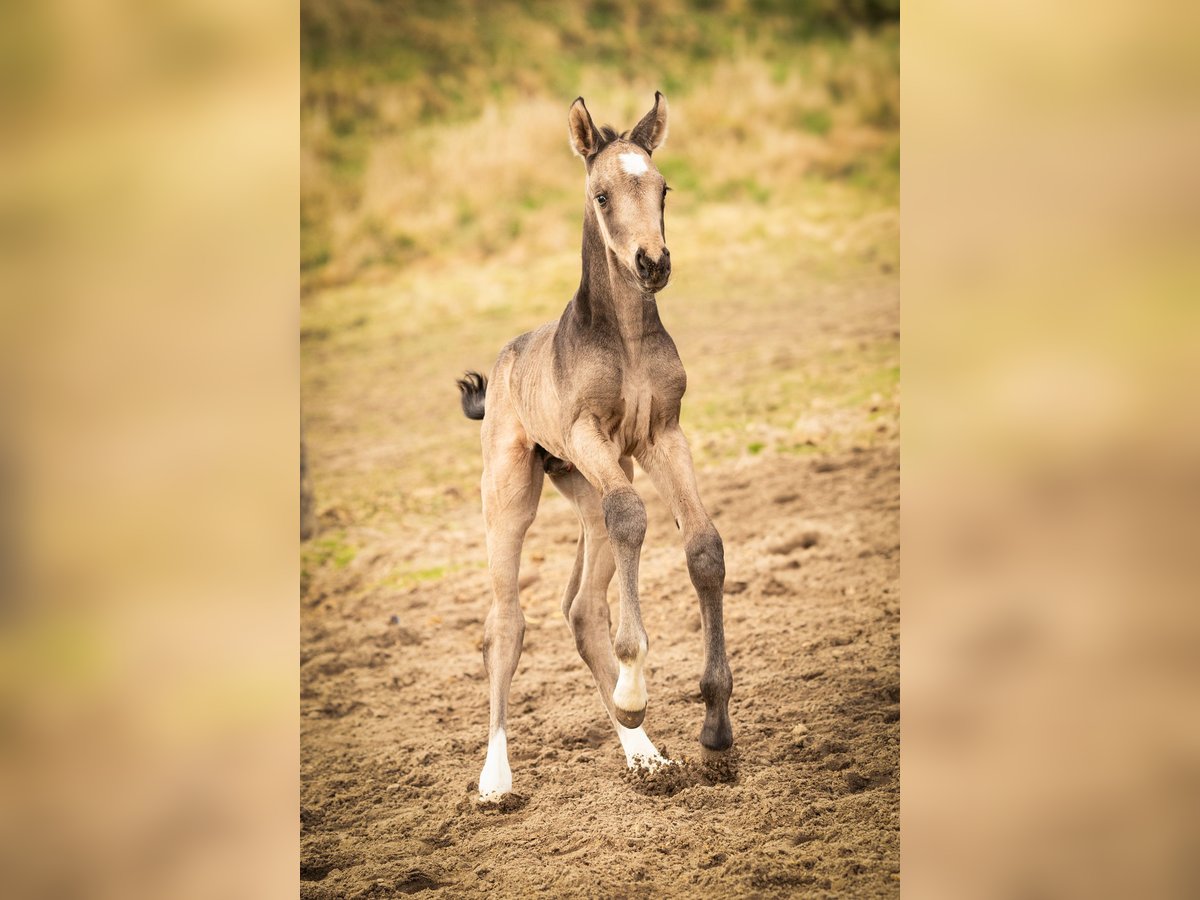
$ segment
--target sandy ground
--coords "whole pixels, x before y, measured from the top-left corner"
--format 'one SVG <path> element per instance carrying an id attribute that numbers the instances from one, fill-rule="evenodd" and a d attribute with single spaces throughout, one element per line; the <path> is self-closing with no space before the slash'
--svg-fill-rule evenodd
<path id="1" fill-rule="evenodd" d="M 363 589 L 362 566 L 388 567 L 398 535 L 381 535 L 376 553 L 341 570 L 322 570 L 302 597 L 302 898 L 387 897 L 434 892 L 445 898 L 495 892 L 502 896 L 896 896 L 899 892 L 899 459 L 894 443 L 829 455 L 743 457 L 700 472 L 701 490 L 726 543 L 726 636 L 735 683 L 731 707 L 737 755 L 729 770 L 718 774 L 694 764 L 703 709 L 697 686 L 702 652 L 698 611 L 674 523 L 642 472 L 635 480 L 651 514 L 641 574 L 643 614 L 650 638 L 647 731 L 664 752 L 689 762 L 676 777 L 647 784 L 626 777 L 622 752 L 557 606 L 574 557 L 574 514 L 547 482 L 542 511 L 527 540 L 522 578 L 528 633 L 512 693 L 509 734 L 515 796 L 504 811 L 480 809 L 473 793 L 486 746 L 487 696 L 480 646 L 489 595 L 477 498 L 461 497 L 443 516 L 445 527 L 413 539 L 475 562 L 409 587 Z"/>

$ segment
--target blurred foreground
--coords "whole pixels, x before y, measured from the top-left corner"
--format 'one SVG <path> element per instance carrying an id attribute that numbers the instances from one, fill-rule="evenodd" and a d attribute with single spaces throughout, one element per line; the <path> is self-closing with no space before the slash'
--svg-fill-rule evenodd
<path id="1" fill-rule="evenodd" d="M 913 897 L 1183 897 L 1197 894 L 1196 571 L 1188 541 L 1195 509 L 1197 228 L 1196 11 L 1176 6 L 933 5 L 905 5 L 904 315 L 905 346 L 904 881 Z M 2 200 L 4 482 L 3 861 L 10 896 L 296 896 L 295 305 L 297 286 L 295 8 L 155 5 L 130 18 L 42 4 L 6 10 L 4 120 Z"/>
<path id="2" fill-rule="evenodd" d="M 1025 4 L 967 9 L 915 3 L 905 7 L 904 438 L 903 780 L 904 882 L 913 897 L 1190 897 L 1200 890 L 1200 719 L 1195 715 L 1200 672 L 1195 513 L 1200 496 L 1200 410 L 1193 392 L 1200 376 L 1200 196 L 1196 9 L 1163 4 L 1047 7 Z"/>
<path id="3" fill-rule="evenodd" d="M 247 897 L 295 896 L 297 776 L 295 612 L 297 185 L 298 178 L 295 8 L 288 5 L 145 4 L 134 8 L 47 4 L 8 4 L 0 14 L 3 132 L 0 142 L 0 497 L 3 593 L 0 645 L 0 859 L 5 897 Z"/>

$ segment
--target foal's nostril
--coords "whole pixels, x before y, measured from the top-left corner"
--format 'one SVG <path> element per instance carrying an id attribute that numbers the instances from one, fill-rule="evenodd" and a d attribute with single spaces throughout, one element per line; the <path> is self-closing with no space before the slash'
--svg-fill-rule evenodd
<path id="1" fill-rule="evenodd" d="M 635 257 L 635 262 L 639 276 L 644 279 L 649 277 L 651 269 L 650 260 L 643 250 L 639 248 Z"/>
<path id="2" fill-rule="evenodd" d="M 646 281 L 663 282 L 671 273 L 670 252 L 664 247 L 658 260 L 652 260 L 644 250 L 639 248 L 635 255 L 635 263 L 637 272 L 640 278 Z"/>

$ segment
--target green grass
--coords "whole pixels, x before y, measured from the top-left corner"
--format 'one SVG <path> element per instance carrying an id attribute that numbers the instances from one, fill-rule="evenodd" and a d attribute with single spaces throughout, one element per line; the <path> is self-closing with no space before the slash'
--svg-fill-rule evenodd
<path id="1" fill-rule="evenodd" d="M 314 569 L 328 565 L 341 570 L 349 565 L 357 556 L 357 550 L 346 542 L 344 533 L 328 533 L 305 545 L 302 557 L 302 566 L 306 569 Z"/>
<path id="2" fill-rule="evenodd" d="M 832 115 L 828 109 L 819 108 L 799 111 L 798 122 L 799 126 L 806 131 L 822 136 L 828 135 L 833 126 Z"/>

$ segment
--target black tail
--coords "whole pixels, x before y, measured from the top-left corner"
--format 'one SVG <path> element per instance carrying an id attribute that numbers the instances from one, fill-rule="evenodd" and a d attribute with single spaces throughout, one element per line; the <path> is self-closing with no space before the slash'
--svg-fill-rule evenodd
<path id="1" fill-rule="evenodd" d="M 486 377 L 476 372 L 468 371 L 463 378 L 456 381 L 461 393 L 461 403 L 464 414 L 469 418 L 475 420 L 482 420 L 484 416 L 487 381 Z"/>

